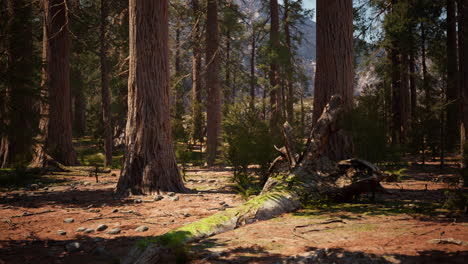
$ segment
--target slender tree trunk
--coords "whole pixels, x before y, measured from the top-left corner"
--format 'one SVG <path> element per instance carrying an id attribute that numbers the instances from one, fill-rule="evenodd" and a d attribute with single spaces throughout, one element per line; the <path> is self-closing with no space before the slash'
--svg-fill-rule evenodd
<path id="1" fill-rule="evenodd" d="M 175 45 L 176 49 L 175 54 L 175 61 L 174 65 L 175 71 L 174 76 L 176 77 L 175 92 L 175 118 L 182 121 L 185 110 L 184 109 L 184 95 L 183 86 L 180 79 L 182 74 L 181 57 L 181 46 L 182 44 L 180 39 L 182 28 L 181 30 L 181 25 L 177 22 Z"/>
<path id="2" fill-rule="evenodd" d="M 74 165 L 78 164 L 77 157 L 73 145 L 72 140 L 70 82 L 70 71 L 69 66 L 70 44 L 68 28 L 68 13 L 67 2 L 64 0 L 44 0 L 44 25 L 43 52 L 45 64 L 43 72 L 43 102 L 41 105 L 41 118 L 39 126 L 41 132 L 31 166 L 40 167 L 47 166 L 48 156 L 57 161 L 65 165 Z"/>
<path id="3" fill-rule="evenodd" d="M 278 60 L 279 44 L 280 46 L 279 37 L 279 21 L 278 0 L 270 0 L 270 49 L 271 54 L 269 74 L 270 92 L 270 101 L 271 109 L 270 128 L 274 131 L 279 129 L 280 118 L 281 112 L 280 104 L 281 96 L 278 89 L 279 83 Z"/>
<path id="4" fill-rule="evenodd" d="M 409 61 L 408 54 L 402 50 L 401 54 L 400 83 L 400 106 L 399 104 L 401 119 L 401 131 L 400 140 L 402 143 L 406 142 L 406 138 L 409 130 L 410 124 L 409 122 L 410 118 L 410 102 L 409 79 Z"/>
<path id="5" fill-rule="evenodd" d="M 101 92 L 102 108 L 104 131 L 104 146 L 105 158 L 104 167 L 112 167 L 112 154 L 113 140 L 112 136 L 113 130 L 110 108 L 110 98 L 108 81 L 109 77 L 108 71 L 107 52 L 108 49 L 107 44 L 107 27 L 108 5 L 108 0 L 101 0 L 101 14 L 100 35 L 101 47 L 100 51 L 101 69 Z"/>
<path id="6" fill-rule="evenodd" d="M 415 65 L 414 50 L 415 49 L 411 48 L 409 62 L 409 71 L 410 73 L 409 78 L 410 94 L 411 98 L 410 111 L 410 118 L 413 125 L 415 120 L 416 114 L 417 101 L 416 80 L 416 74 Z"/>
<path id="7" fill-rule="evenodd" d="M 284 10 L 283 23 L 286 45 L 288 56 L 288 63 L 286 69 L 286 86 L 287 94 L 286 105 L 287 121 L 292 125 L 294 121 L 294 96 L 293 73 L 292 49 L 291 38 L 289 23 L 288 18 L 289 20 L 289 15 L 290 9 L 289 0 L 284 0 Z"/>
<path id="8" fill-rule="evenodd" d="M 255 78 L 255 64 L 256 44 L 256 33 L 254 28 L 253 26 L 252 31 L 251 47 L 250 68 L 250 106 L 251 110 L 255 110 L 255 87 L 256 83 Z"/>
<path id="9" fill-rule="evenodd" d="M 177 166 L 171 134 L 170 115 L 170 91 L 168 33 L 168 0 L 149 1 L 129 0 L 129 21 L 130 35 L 129 40 L 130 50 L 128 92 L 128 116 L 126 128 L 126 149 L 124 166 L 117 187 L 117 195 L 124 196 L 130 194 L 151 194 L 161 191 L 175 191 L 180 192 L 185 191 L 180 173 Z"/>
<path id="10" fill-rule="evenodd" d="M 192 5 L 194 20 L 195 20 L 192 38 L 193 51 L 192 60 L 192 127 L 192 137 L 194 141 L 202 142 L 204 141 L 203 130 L 203 124 L 202 101 L 202 88 L 201 67 L 202 57 L 200 44 L 201 40 L 201 32 L 200 27 L 201 19 L 199 1 L 197 0 L 192 0 Z"/>
<path id="11" fill-rule="evenodd" d="M 468 137 L 468 15 L 465 13 L 468 12 L 468 0 L 458 0 L 458 34 L 459 66 L 460 88 L 461 114 L 460 139 L 461 151 L 462 155 L 461 164 L 462 168 L 468 167 L 465 150 L 467 150 L 466 141 Z"/>
<path id="12" fill-rule="evenodd" d="M 446 123 L 442 125 L 446 126 L 446 138 L 444 139 L 447 143 L 447 150 L 453 150 L 457 142 L 457 135 L 459 135 L 459 103 L 457 102 L 459 89 L 457 57 L 457 42 L 456 23 L 455 0 L 447 0 L 447 82 L 446 97 L 449 103 L 447 110 L 447 116 Z"/>
<path id="13" fill-rule="evenodd" d="M 231 60 L 230 56 L 231 50 L 231 34 L 230 30 L 227 30 L 226 35 L 226 56 L 225 77 L 225 83 L 224 98 L 225 109 L 227 109 L 228 103 L 232 102 L 231 87 Z"/>
<path id="14" fill-rule="evenodd" d="M 219 60 L 220 56 L 218 51 L 219 41 L 218 14 L 218 5 L 217 0 L 207 0 L 207 10 L 206 33 L 206 77 L 207 101 L 207 166 L 213 166 L 216 158 L 219 141 L 221 118 L 221 102 L 220 93 L 219 70 Z"/>
<path id="15" fill-rule="evenodd" d="M 352 105 L 354 74 L 353 24 L 353 9 L 351 0 L 337 0 L 335 1 L 317 0 L 317 61 L 315 81 L 313 112 L 313 124 L 315 124 L 327 103 L 332 95 L 336 94 L 340 95 L 343 99 L 345 107 L 345 113 L 351 109 Z M 335 160 L 339 160 L 348 156 L 352 151 L 351 138 L 344 133 L 337 133 L 330 139 L 329 143 L 327 156 Z"/>
<path id="16" fill-rule="evenodd" d="M 84 93 L 83 78 L 82 74 L 80 69 L 72 69 L 71 72 L 72 84 L 71 82 L 72 88 L 72 93 L 74 98 L 73 102 L 74 106 L 74 111 L 72 111 L 73 115 L 73 129 L 75 136 L 80 137 L 84 136 L 86 128 L 86 120 L 85 115 L 86 105 L 86 101 Z"/>

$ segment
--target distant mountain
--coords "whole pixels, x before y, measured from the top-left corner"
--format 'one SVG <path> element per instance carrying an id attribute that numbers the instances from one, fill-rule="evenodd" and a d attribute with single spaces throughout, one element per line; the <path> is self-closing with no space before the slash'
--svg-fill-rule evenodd
<path id="1" fill-rule="evenodd" d="M 299 30 L 303 33 L 303 39 L 300 44 L 298 48 L 298 57 L 302 62 L 308 76 L 310 76 L 310 82 L 309 93 L 313 93 L 313 80 L 315 73 L 316 49 L 316 23 L 309 18 L 304 24 L 300 24 L 296 25 Z M 238 5 L 243 13 L 252 18 L 268 16 L 266 15 L 264 9 L 262 13 L 262 5 L 261 1 L 257 0 L 235 0 Z"/>

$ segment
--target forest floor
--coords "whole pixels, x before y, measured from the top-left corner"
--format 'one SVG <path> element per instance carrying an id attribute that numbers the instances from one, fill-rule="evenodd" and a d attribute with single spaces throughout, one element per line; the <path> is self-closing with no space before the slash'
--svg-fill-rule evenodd
<path id="1" fill-rule="evenodd" d="M 468 218 L 461 212 L 452 212 L 442 208 L 446 198 L 445 191 L 453 188 L 453 180 L 457 177 L 453 169 L 440 170 L 436 163 L 423 166 L 411 162 L 400 182 L 383 183 L 392 194 L 378 194 L 374 203 L 364 198 L 361 202 L 349 204 L 319 204 L 266 221 L 260 221 L 235 230 L 205 239 L 191 246 L 188 251 L 193 263 L 465 263 L 468 258 Z M 134 197 L 126 199 L 114 199 L 112 192 L 117 182 L 119 172 L 100 173 L 98 183 L 90 175 L 90 168 L 78 167 L 69 172 L 53 173 L 34 179 L 35 183 L 13 188 L 0 188 L 0 263 L 118 263 L 136 241 L 142 238 L 161 234 L 169 230 L 213 214 L 221 210 L 241 204 L 244 200 L 233 190 L 232 171 L 228 169 L 208 170 L 197 167 L 186 169 L 186 187 L 197 191 L 186 194 L 162 194 L 162 200 L 155 201 L 154 197 Z M 81 226 L 85 231 L 78 231 Z"/>

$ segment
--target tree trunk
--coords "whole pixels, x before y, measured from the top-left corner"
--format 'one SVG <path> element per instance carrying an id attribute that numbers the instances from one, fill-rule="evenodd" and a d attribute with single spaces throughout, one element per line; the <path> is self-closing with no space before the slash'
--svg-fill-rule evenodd
<path id="1" fill-rule="evenodd" d="M 207 10 L 206 33 L 206 75 L 207 103 L 207 155 L 206 159 L 208 166 L 213 166 L 216 158 L 219 141 L 221 118 L 221 102 L 219 76 L 219 60 L 220 56 L 218 51 L 219 41 L 218 14 L 218 5 L 217 0 L 207 0 Z"/>
<path id="2" fill-rule="evenodd" d="M 23 0 L 7 0 L 7 16 L 8 20 L 7 27 L 7 54 L 8 60 L 6 76 L 6 86 L 3 102 L 3 115 L 0 119 L 4 119 L 4 126 L 0 132 L 0 167 L 3 168 L 15 163 L 21 163 L 28 162 L 31 158 L 31 148 L 33 144 L 33 139 L 37 132 L 35 125 L 37 117 L 34 106 L 37 99 L 34 80 L 33 44 L 32 23 L 32 6 L 30 2 Z"/>
<path id="3" fill-rule="evenodd" d="M 400 83 L 400 94 L 399 92 L 400 100 L 399 110 L 401 117 L 401 135 L 400 140 L 402 143 L 406 142 L 406 138 L 408 134 L 410 125 L 409 121 L 410 119 L 410 106 L 411 102 L 410 102 L 409 79 L 409 60 L 408 55 L 404 49 L 401 53 Z"/>
<path id="4" fill-rule="evenodd" d="M 74 98 L 73 103 L 74 105 L 72 113 L 73 113 L 73 129 L 75 137 L 80 137 L 84 136 L 86 128 L 86 119 L 85 115 L 86 105 L 86 101 L 84 93 L 83 77 L 80 69 L 71 69 L 71 75 L 72 83 L 71 81 L 72 89 L 72 93 Z"/>
<path id="5" fill-rule="evenodd" d="M 326 197 L 333 197 L 338 201 L 348 201 L 354 196 L 364 192 L 374 192 L 382 188 L 379 183 L 384 177 L 376 167 L 368 162 L 357 160 L 349 160 L 338 163 L 336 167 L 330 164 L 326 157 L 322 156 L 323 152 L 327 145 L 330 135 L 335 132 L 334 128 L 340 113 L 343 109 L 343 103 L 340 97 L 334 96 L 311 131 L 306 149 L 298 165 L 293 168 L 289 174 L 284 177 L 271 177 L 265 185 L 260 195 L 235 208 L 231 208 L 211 216 L 170 231 L 160 236 L 143 241 L 132 249 L 123 263 L 169 263 L 171 259 L 168 247 L 181 248 L 184 244 L 231 230 L 256 221 L 269 219 L 281 214 L 293 211 L 301 207 L 301 202 L 310 199 L 317 200 Z"/>
<path id="6" fill-rule="evenodd" d="M 284 0 L 284 10 L 283 23 L 287 52 L 288 56 L 288 60 L 286 70 L 286 86 L 287 94 L 286 105 L 287 121 L 293 125 L 294 119 L 294 96 L 293 73 L 292 48 L 291 37 L 289 23 L 288 18 L 289 20 L 289 13 L 290 9 L 289 0 Z"/>
<path id="7" fill-rule="evenodd" d="M 225 81 L 224 98 L 224 102 L 225 108 L 227 111 L 227 106 L 232 102 L 231 87 L 231 63 L 230 59 L 231 47 L 231 34 L 229 28 L 226 33 L 226 55 L 225 76 Z"/>
<path id="8" fill-rule="evenodd" d="M 447 0 L 447 82 L 446 97 L 449 104 L 447 110 L 447 117 L 445 125 L 446 125 L 446 134 L 447 150 L 453 150 L 457 142 L 457 135 L 459 135 L 459 103 L 457 102 L 459 89 L 457 57 L 457 42 L 456 23 L 455 0 Z"/>
<path id="9" fill-rule="evenodd" d="M 317 58 L 313 110 L 313 124 L 315 124 L 320 116 L 325 106 L 333 94 L 338 94 L 343 98 L 345 106 L 345 112 L 351 109 L 352 105 L 354 75 L 353 24 L 353 9 L 351 0 L 339 0 L 335 1 L 317 0 Z M 339 160 L 348 156 L 352 149 L 346 149 L 345 145 L 350 146 L 350 138 L 344 133 L 337 133 L 330 141 L 327 156 L 334 160 Z"/>
<path id="10" fill-rule="evenodd" d="M 281 111 L 280 104 L 281 96 L 278 89 L 279 83 L 278 60 L 280 40 L 279 39 L 279 21 L 278 0 L 270 0 L 270 57 L 271 55 L 270 62 L 269 76 L 270 90 L 270 100 L 271 110 L 270 127 L 273 132 L 277 130 L 279 126 Z"/>
<path id="11" fill-rule="evenodd" d="M 416 83 L 415 57 L 414 59 L 414 48 L 412 47 L 410 52 L 409 65 L 409 71 L 410 73 L 409 78 L 410 94 L 411 98 L 410 109 L 410 118 L 413 125 L 416 117 L 417 98 Z"/>
<path id="12" fill-rule="evenodd" d="M 204 142 L 203 129 L 203 124 L 202 101 L 202 89 L 201 66 L 201 50 L 200 46 L 201 38 L 200 22 L 201 18 L 200 9 L 198 0 L 192 0 L 192 4 L 194 19 L 195 20 L 192 38 L 193 51 L 192 60 L 192 127 L 192 139 L 195 141 Z"/>
<path id="13" fill-rule="evenodd" d="M 468 0 L 458 0 L 458 34 L 459 66 L 460 88 L 461 114 L 461 124 L 460 129 L 461 143 L 460 141 L 462 155 L 461 164 L 462 168 L 466 168 L 468 166 L 466 157 L 467 153 L 464 152 L 468 149 L 466 142 L 468 136 L 468 16 L 466 13 L 468 10 Z"/>
<path id="14" fill-rule="evenodd" d="M 43 75 L 43 85 L 41 109 L 41 118 L 39 126 L 41 131 L 35 151 L 31 166 L 38 167 L 46 167 L 50 157 L 62 164 L 67 165 L 74 165 L 78 164 L 77 158 L 72 141 L 70 82 L 69 60 L 70 44 L 68 26 L 68 13 L 67 2 L 64 0 L 44 0 L 44 26 L 43 49 L 44 62 Z"/>
<path id="15" fill-rule="evenodd" d="M 101 92 L 102 108 L 104 131 L 104 146 L 105 158 L 104 167 L 112 167 L 112 158 L 113 136 L 113 130 L 110 107 L 110 98 L 108 80 L 109 76 L 108 72 L 107 51 L 107 27 L 108 5 L 108 0 L 101 0 L 101 13 L 100 34 L 101 50 L 100 48 L 101 71 Z"/>
<path id="16" fill-rule="evenodd" d="M 180 192 L 185 191 L 182 180 L 176 161 L 172 142 L 170 120 L 169 95 L 170 91 L 168 33 L 168 0 L 152 1 L 129 0 L 129 22 L 130 34 L 129 40 L 130 50 L 128 90 L 128 116 L 126 128 L 126 149 L 124 166 L 122 170 L 122 174 L 117 185 L 117 195 L 124 196 L 130 193 L 135 195 L 142 194 L 152 194 L 161 191 L 171 191 Z"/>
<path id="17" fill-rule="evenodd" d="M 256 83 L 255 76 L 255 64 L 256 44 L 256 35 L 254 25 L 252 25 L 252 32 L 251 47 L 250 68 L 250 101 L 249 105 L 252 111 L 256 110 L 255 109 L 255 87 Z"/>

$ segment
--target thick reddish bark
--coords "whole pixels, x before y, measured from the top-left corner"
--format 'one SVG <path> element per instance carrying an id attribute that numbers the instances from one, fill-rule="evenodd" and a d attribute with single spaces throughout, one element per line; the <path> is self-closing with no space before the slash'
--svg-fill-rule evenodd
<path id="1" fill-rule="evenodd" d="M 317 0 L 317 61 L 315 83 L 313 113 L 313 124 L 315 124 L 327 103 L 332 95 L 336 94 L 340 95 L 344 102 L 345 113 L 352 108 L 352 103 L 354 76 L 353 22 L 353 9 L 351 0 L 337 0 L 335 1 Z M 334 160 L 338 160 L 347 158 L 352 149 L 350 138 L 344 133 L 335 133 L 329 141 L 327 156 Z"/>
<path id="2" fill-rule="evenodd" d="M 44 0 L 44 26 L 43 49 L 43 58 L 44 62 L 43 71 L 43 85 L 41 110 L 41 118 L 39 126 L 41 133 L 38 139 L 39 142 L 36 147 L 34 156 L 31 166 L 40 167 L 47 166 L 48 156 L 65 165 L 75 165 L 78 163 L 72 140 L 70 84 L 70 69 L 69 65 L 70 49 L 70 43 L 68 27 L 68 13 L 67 2 L 64 0 Z"/>
<path id="3" fill-rule="evenodd" d="M 206 153 L 207 155 L 206 160 L 208 166 L 213 166 L 217 155 L 217 151 L 219 143 L 220 128 L 221 122 L 221 100 L 219 75 L 220 55 L 218 50 L 219 42 L 218 13 L 218 5 L 217 0 L 208 0 L 207 3 L 206 39 L 206 76 L 205 82 L 207 91 L 207 149 Z"/>
<path id="4" fill-rule="evenodd" d="M 129 5 L 130 50 L 128 92 L 128 116 L 126 128 L 126 151 L 124 165 L 117 187 L 117 195 L 124 196 L 130 194 L 150 194 L 162 191 L 186 191 L 176 162 L 171 135 L 169 100 L 170 96 L 169 81 L 168 16 L 168 0 L 149 1 L 130 0 Z"/>

